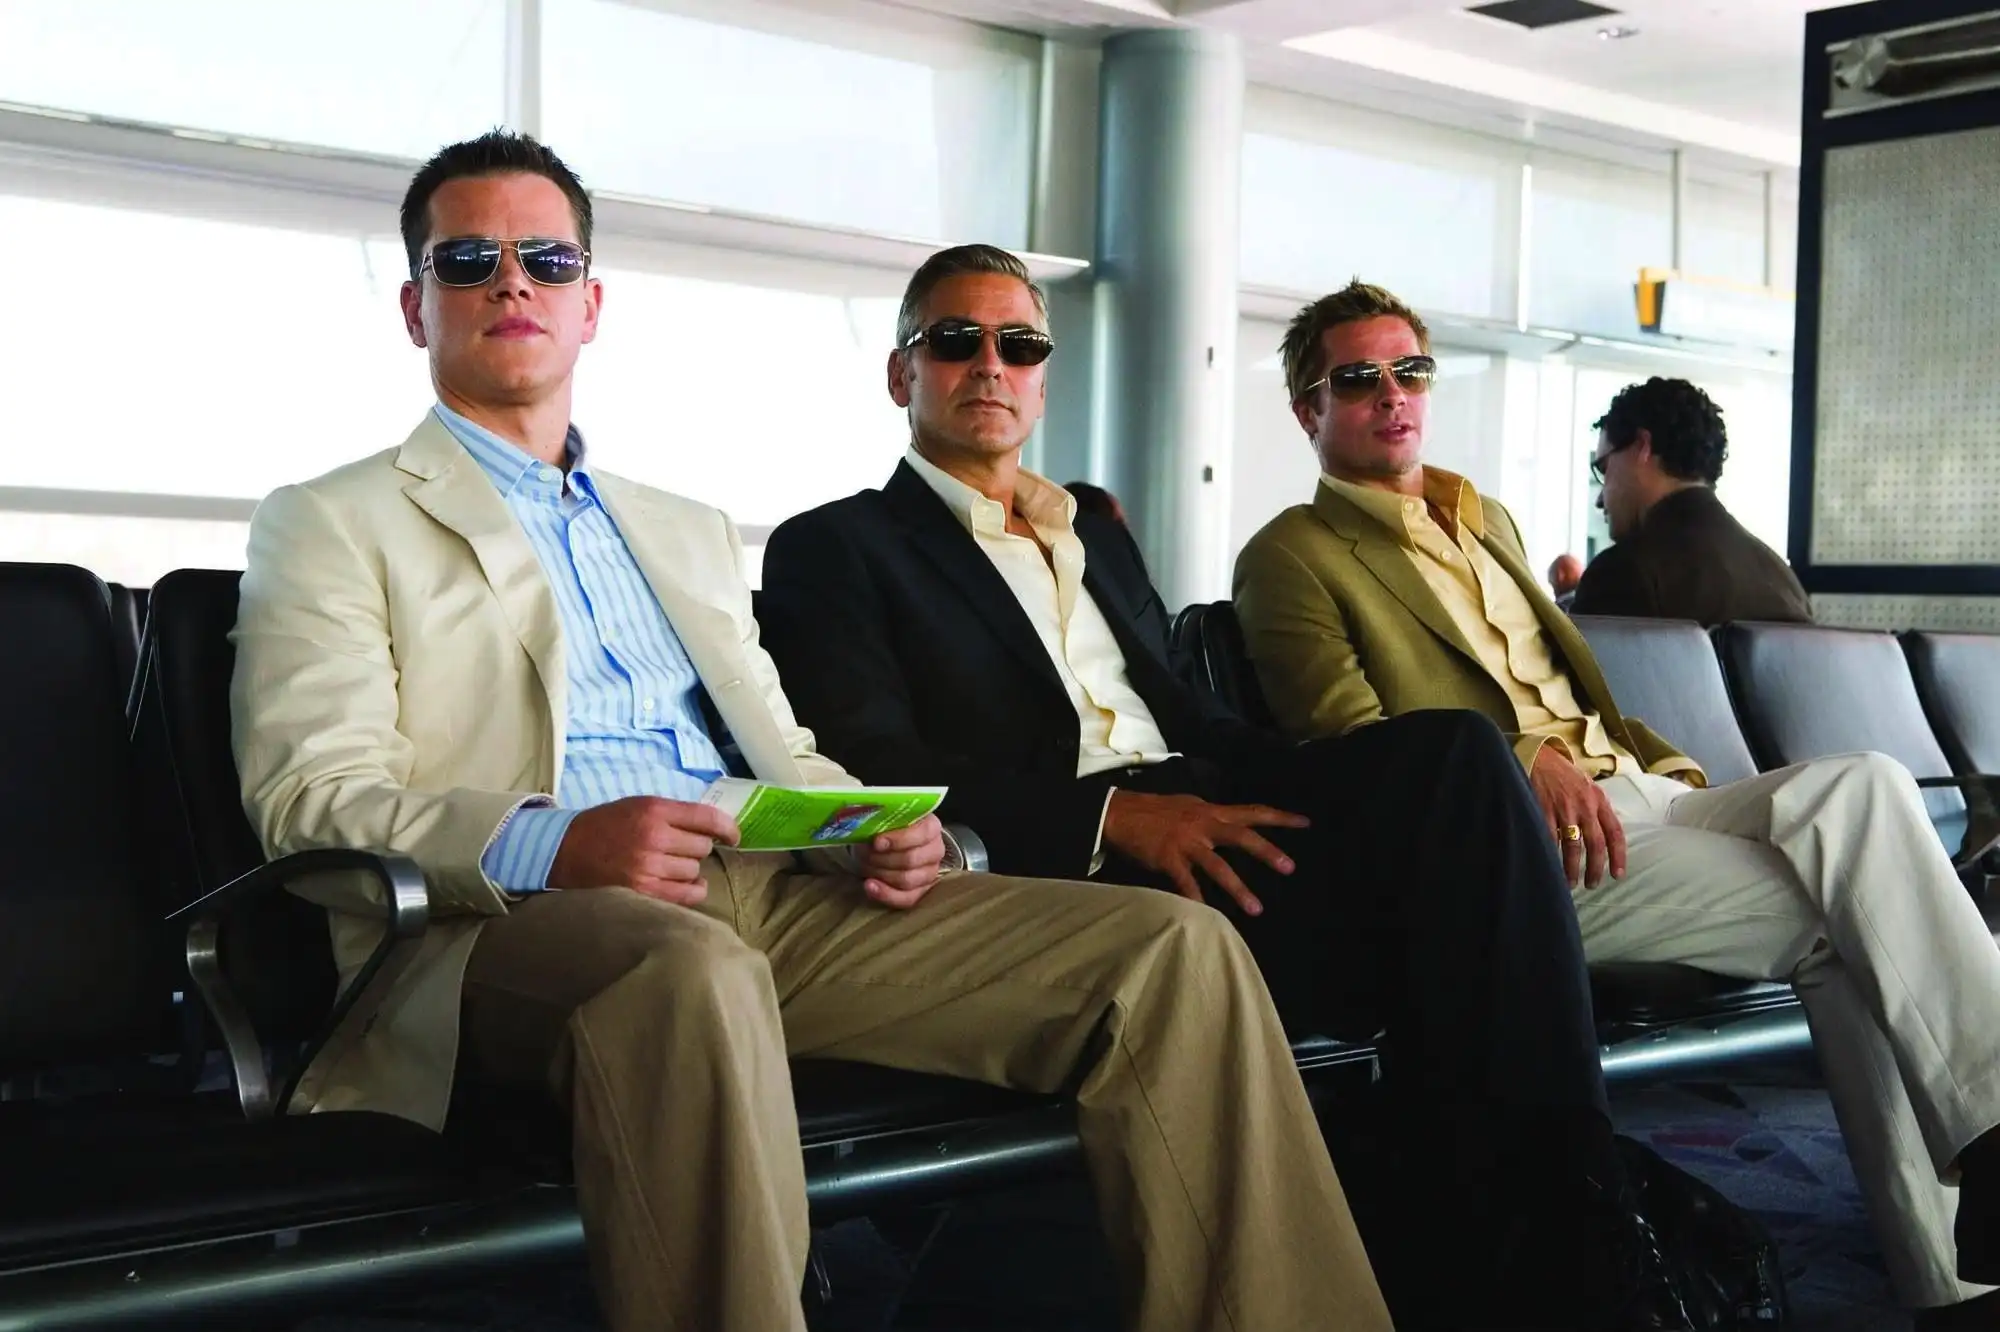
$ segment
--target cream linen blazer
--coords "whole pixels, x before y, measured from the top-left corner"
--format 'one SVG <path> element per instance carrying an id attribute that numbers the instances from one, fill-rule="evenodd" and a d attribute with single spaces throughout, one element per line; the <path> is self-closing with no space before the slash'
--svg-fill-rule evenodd
<path id="1" fill-rule="evenodd" d="M 396 1114 L 437 1129 L 445 1121 L 457 1051 L 461 981 L 483 918 L 508 912 L 512 899 L 483 875 L 479 860 L 505 820 L 533 794 L 552 794 L 563 763 L 566 678 L 560 613 L 532 546 L 494 484 L 431 413 L 400 447 L 270 495 L 254 514 L 236 628 L 231 699 L 234 747 L 246 809 L 270 857 L 318 847 L 361 847 L 410 855 L 426 873 L 431 925 L 377 1007 L 339 1030 L 302 1078 L 292 1111 L 364 1108 Z M 695 502 L 597 472 L 599 491 L 753 774 L 767 780 L 816 785 L 856 785 L 795 720 L 770 656 L 760 647 L 736 529 L 723 513 Z M 300 881 L 293 891 L 328 908 L 341 981 L 348 984 L 386 930 L 382 892 L 364 875 L 332 872 Z"/>

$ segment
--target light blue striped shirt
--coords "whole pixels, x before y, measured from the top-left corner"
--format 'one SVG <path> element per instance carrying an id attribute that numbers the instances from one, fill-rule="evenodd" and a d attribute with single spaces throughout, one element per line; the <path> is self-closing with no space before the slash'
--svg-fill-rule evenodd
<path id="1" fill-rule="evenodd" d="M 481 869 L 498 887 L 515 893 L 542 890 L 567 827 L 578 811 L 630 796 L 649 795 L 692 801 L 727 768 L 703 721 L 699 676 L 608 510 L 602 505 L 577 431 L 569 432 L 569 471 L 544 464 L 515 445 L 439 404 L 435 414 L 494 483 L 527 535 L 555 597 L 563 633 L 567 702 L 564 764 L 556 779 L 556 806 L 527 806 L 516 812 L 482 856 Z"/>

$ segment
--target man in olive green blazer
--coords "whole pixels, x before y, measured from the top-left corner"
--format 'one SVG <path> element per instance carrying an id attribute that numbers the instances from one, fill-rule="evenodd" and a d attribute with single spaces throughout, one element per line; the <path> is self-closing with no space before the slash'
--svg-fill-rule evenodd
<path id="1" fill-rule="evenodd" d="M 1422 320 L 1388 292 L 1359 282 L 1302 310 L 1282 347 L 1294 413 L 1318 454 L 1323 477 L 1311 504 L 1285 510 L 1248 542 L 1235 567 L 1235 599 L 1256 671 L 1281 726 L 1297 740 L 1337 734 L 1417 708 L 1477 708 L 1509 732 L 1566 860 L 1588 960 L 1677 961 L 1729 976 L 1791 981 L 1805 1002 L 1829 1090 L 1900 1294 L 1936 1327 L 1995 1312 L 1962 1307 L 2000 1277 L 2000 951 L 1958 879 L 1907 770 L 1879 753 L 1836 756 L 1709 789 L 1698 766 L 1618 708 L 1583 638 L 1538 587 L 1511 517 L 1462 478 L 1421 464 L 1425 408 L 1436 369 Z"/>
<path id="2" fill-rule="evenodd" d="M 1265 695 L 1289 732 L 1338 736 L 1364 723 L 1421 709 L 1466 708 L 1484 713 L 1504 731 L 1529 770 L 1545 739 L 1524 733 L 1507 691 L 1480 665 L 1477 654 L 1388 529 L 1347 496 L 1323 484 L 1308 505 L 1286 510 L 1256 537 L 1237 562 L 1236 587 L 1242 619 L 1259 627 L 1255 655 Z M 1523 591 L 1583 703 L 1600 716 L 1605 731 L 1652 772 L 1699 778 L 1699 766 L 1640 721 L 1621 715 L 1597 664 L 1573 622 L 1536 586 L 1513 516 L 1492 498 L 1481 498 L 1484 550 Z M 1261 670 L 1263 661 L 1283 662 L 1282 669 Z"/>

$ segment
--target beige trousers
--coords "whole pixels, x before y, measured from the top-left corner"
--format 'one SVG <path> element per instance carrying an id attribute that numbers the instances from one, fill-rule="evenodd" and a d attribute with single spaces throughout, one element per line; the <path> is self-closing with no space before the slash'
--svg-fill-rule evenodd
<path id="1" fill-rule="evenodd" d="M 579 1204 L 600 1301 L 615 1332 L 801 1332 L 809 1221 L 787 1056 L 829 1056 L 1048 1092 L 1075 1085 L 1083 1153 L 1123 1284 L 1129 1327 L 1151 1332 L 1387 1329 L 1389 1318 L 1258 970 L 1233 928 L 1212 909 L 1163 893 L 979 875 L 950 876 L 908 913 L 870 904 L 852 879 L 795 873 L 790 856 L 723 853 L 707 862 L 708 900 L 698 909 L 679 908 L 620 889 L 534 895 L 484 928 L 465 978 L 465 1056 L 481 1077 L 548 1086 L 571 1111 Z"/>
<path id="2" fill-rule="evenodd" d="M 1673 961 L 1736 977 L 1790 980 L 1804 1004 L 1828 1090 L 1898 1293 L 1913 1308 L 1955 1303 L 1987 1289 L 1958 1281 L 1953 1233 L 1955 1157 L 1976 1136 L 2000 1123 L 2000 951 L 1954 871 L 1907 770 L 1879 753 L 1825 758 L 1703 791 L 1651 774 L 1601 782 L 1627 833 L 1627 876 L 1574 897 L 1589 961 Z"/>

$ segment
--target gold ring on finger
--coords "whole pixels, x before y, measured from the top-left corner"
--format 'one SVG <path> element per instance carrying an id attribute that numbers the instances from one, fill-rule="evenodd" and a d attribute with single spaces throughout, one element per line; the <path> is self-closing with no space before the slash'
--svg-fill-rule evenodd
<path id="1" fill-rule="evenodd" d="M 1561 839 L 1568 843 L 1576 843 L 1582 841 L 1582 830 L 1579 824 L 1565 825 L 1561 831 Z"/>

